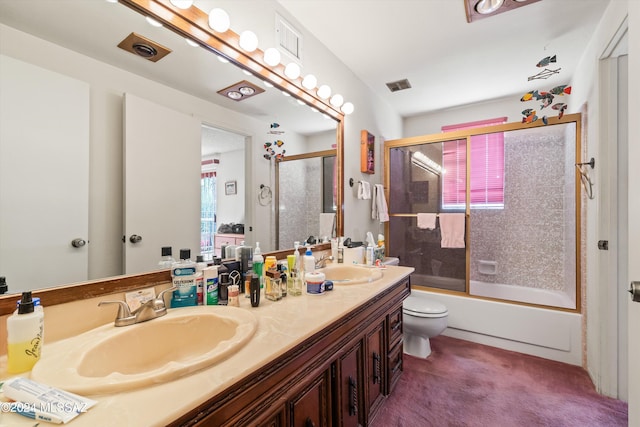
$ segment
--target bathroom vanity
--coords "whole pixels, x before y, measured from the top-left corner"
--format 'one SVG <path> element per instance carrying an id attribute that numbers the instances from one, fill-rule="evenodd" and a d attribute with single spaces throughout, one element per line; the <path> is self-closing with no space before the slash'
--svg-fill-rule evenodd
<path id="1" fill-rule="evenodd" d="M 414 268 L 390 266 L 384 270 L 383 277 L 370 283 L 335 285 L 334 290 L 321 295 L 305 295 L 285 298 L 278 302 L 262 301 L 259 307 L 251 309 L 248 298 L 241 298 L 240 310 L 249 310 L 259 321 L 253 337 L 233 355 L 211 366 L 174 380 L 111 394 L 87 395 L 99 403 L 70 423 L 74 426 L 136 426 L 140 425 L 203 426 L 293 426 L 368 425 L 385 399 L 392 391 L 402 371 L 402 302 L 410 293 L 409 277 Z M 33 426 L 33 421 L 14 414 L 4 414 L 4 421 L 16 425 Z M 203 329 L 199 334 L 216 333 Z M 42 356 L 46 357 L 47 343 Z M 122 351 L 136 351 L 130 347 Z"/>

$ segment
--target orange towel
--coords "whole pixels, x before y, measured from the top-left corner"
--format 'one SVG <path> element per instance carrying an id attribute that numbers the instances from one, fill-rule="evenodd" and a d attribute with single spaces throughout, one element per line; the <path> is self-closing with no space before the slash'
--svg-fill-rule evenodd
<path id="1" fill-rule="evenodd" d="M 445 214 L 441 213 L 439 216 L 439 220 L 441 232 L 441 248 L 465 248 L 465 213 L 453 213 Z"/>

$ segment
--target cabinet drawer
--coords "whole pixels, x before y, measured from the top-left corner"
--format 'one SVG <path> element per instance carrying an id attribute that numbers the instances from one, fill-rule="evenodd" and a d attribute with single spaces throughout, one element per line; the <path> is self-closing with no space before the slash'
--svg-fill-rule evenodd
<path id="1" fill-rule="evenodd" d="M 389 338 L 389 348 L 393 348 L 402 340 L 403 332 L 403 321 L 402 306 L 400 306 L 395 309 L 389 313 L 388 318 L 388 326 L 387 335 Z"/>
<path id="2" fill-rule="evenodd" d="M 403 345 L 402 340 L 397 343 L 395 347 L 391 348 L 388 355 L 388 361 L 387 365 L 388 369 L 388 375 L 389 383 L 387 391 L 387 394 L 390 394 L 393 390 L 402 373 L 403 369 Z"/>

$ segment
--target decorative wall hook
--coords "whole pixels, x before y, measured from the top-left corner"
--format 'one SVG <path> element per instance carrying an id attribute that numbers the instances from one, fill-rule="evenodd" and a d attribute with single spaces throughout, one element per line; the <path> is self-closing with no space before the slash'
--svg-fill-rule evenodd
<path id="1" fill-rule="evenodd" d="M 595 159 L 592 157 L 589 162 L 576 163 L 575 165 L 579 171 L 580 175 L 581 182 L 589 199 L 594 199 L 593 190 L 593 183 L 587 172 L 582 169 L 583 166 L 590 166 L 593 170 L 595 167 Z"/>

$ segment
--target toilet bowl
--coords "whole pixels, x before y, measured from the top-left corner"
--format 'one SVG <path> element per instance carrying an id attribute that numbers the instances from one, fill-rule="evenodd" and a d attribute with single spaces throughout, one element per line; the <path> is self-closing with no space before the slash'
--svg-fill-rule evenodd
<path id="1" fill-rule="evenodd" d="M 403 301 L 403 324 L 404 338 L 403 349 L 404 353 L 417 357 L 424 358 L 428 357 L 431 352 L 431 348 L 429 339 L 442 333 L 447 328 L 448 311 L 446 306 L 436 301 L 411 295 Z"/>

